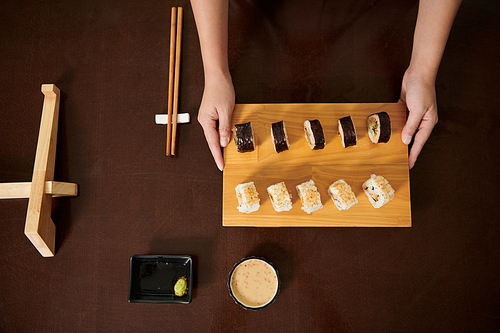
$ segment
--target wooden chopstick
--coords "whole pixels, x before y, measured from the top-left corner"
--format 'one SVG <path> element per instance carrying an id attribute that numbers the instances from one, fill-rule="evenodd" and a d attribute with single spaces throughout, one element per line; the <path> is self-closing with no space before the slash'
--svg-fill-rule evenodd
<path id="1" fill-rule="evenodd" d="M 178 7 L 177 12 L 177 21 L 175 55 L 175 63 L 174 84 L 173 103 L 172 126 L 172 131 L 171 154 L 175 156 L 175 154 L 177 127 L 178 100 L 179 90 L 180 69 L 181 53 L 182 27 L 183 10 L 182 7 Z"/>
<path id="2" fill-rule="evenodd" d="M 169 156 L 171 152 L 172 126 L 172 107 L 174 88 L 174 72 L 175 56 L 176 34 L 176 26 L 177 8 L 172 6 L 171 13 L 171 20 L 170 43 L 170 50 L 169 73 L 169 84 L 167 114 L 167 136 L 166 151 L 166 155 Z"/>

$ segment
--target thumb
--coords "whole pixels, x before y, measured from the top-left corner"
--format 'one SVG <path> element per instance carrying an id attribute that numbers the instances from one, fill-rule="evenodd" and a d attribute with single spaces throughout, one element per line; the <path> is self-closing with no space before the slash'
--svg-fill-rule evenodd
<path id="1" fill-rule="evenodd" d="M 401 137 L 403 142 L 405 145 L 409 145 L 412 140 L 412 138 L 420 124 L 424 110 L 420 110 L 410 109 L 407 104 L 407 106 L 409 109 L 409 113 L 408 118 L 404 127 L 402 131 Z"/>
<path id="2" fill-rule="evenodd" d="M 222 147 L 226 147 L 230 141 L 232 132 L 231 131 L 231 114 L 228 112 L 221 112 L 221 114 L 219 114 L 219 128 L 218 128 L 220 140 L 220 144 Z"/>

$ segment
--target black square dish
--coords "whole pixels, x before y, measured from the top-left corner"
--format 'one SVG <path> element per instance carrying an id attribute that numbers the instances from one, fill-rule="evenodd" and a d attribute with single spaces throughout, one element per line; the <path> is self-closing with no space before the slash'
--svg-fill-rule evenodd
<path id="1" fill-rule="evenodd" d="M 192 260 L 190 256 L 162 255 L 133 255 L 130 259 L 130 270 L 129 291 L 128 298 L 129 302 L 166 303 L 170 303 L 187 304 L 191 302 L 192 296 Z M 174 295 L 174 285 L 181 276 L 187 278 L 187 293 L 180 297 Z"/>

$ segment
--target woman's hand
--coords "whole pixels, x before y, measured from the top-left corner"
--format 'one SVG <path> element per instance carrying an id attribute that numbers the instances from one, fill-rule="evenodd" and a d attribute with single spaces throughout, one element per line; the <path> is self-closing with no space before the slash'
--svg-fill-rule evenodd
<path id="1" fill-rule="evenodd" d="M 400 101 L 405 102 L 409 111 L 409 116 L 402 132 L 402 141 L 408 145 L 413 137 L 413 145 L 410 151 L 409 160 L 409 167 L 412 168 L 438 120 L 435 86 L 435 80 L 439 66 L 453 21 L 462 0 L 443 0 L 439 1 L 427 0 L 420 0 L 414 36 L 412 53 L 410 64 L 403 77 Z"/>
<path id="2" fill-rule="evenodd" d="M 211 152 L 218 167 L 222 171 L 224 167 L 224 163 L 220 147 L 224 147 L 228 144 L 231 137 L 231 117 L 235 102 L 235 94 L 229 69 L 227 56 L 228 42 L 228 0 L 191 0 L 194 15 L 199 37 L 204 69 L 205 85 L 202 101 L 199 109 L 198 120 L 202 127 Z"/>
<path id="3" fill-rule="evenodd" d="M 437 106 L 435 88 L 435 83 L 433 79 L 415 72 L 408 68 L 403 78 L 401 91 L 400 102 L 405 102 L 410 113 L 401 135 L 403 143 L 407 145 L 411 142 L 414 136 L 413 145 L 411 149 L 408 162 L 411 169 L 413 167 L 424 145 L 431 133 L 438 120 Z"/>
<path id="4" fill-rule="evenodd" d="M 211 152 L 218 167 L 222 171 L 224 167 L 224 162 L 221 151 L 221 147 L 226 147 L 231 138 L 231 118 L 235 102 L 235 93 L 230 75 L 226 75 L 226 77 L 210 77 L 206 79 L 204 92 L 198 115 L 198 120 L 202 127 Z"/>

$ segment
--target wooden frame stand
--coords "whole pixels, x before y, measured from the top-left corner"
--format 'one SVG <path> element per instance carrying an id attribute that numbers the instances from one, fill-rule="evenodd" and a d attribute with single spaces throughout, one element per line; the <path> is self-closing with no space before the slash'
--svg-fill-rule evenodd
<path id="1" fill-rule="evenodd" d="M 16 183 L 6 183 L 0 184 L 0 199 L 29 198 L 25 229 L 25 234 L 30 240 L 43 257 L 52 257 L 55 253 L 55 236 L 56 228 L 51 218 L 52 196 L 77 196 L 77 184 L 53 181 L 54 175 L 60 96 L 60 91 L 54 84 L 44 84 L 41 88 L 41 92 L 45 95 L 32 179 L 32 182 Z"/>

